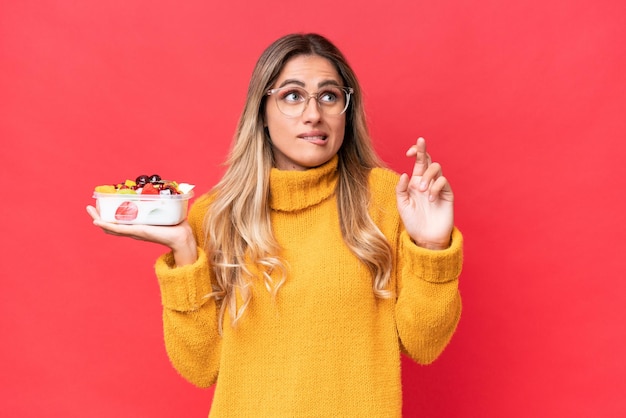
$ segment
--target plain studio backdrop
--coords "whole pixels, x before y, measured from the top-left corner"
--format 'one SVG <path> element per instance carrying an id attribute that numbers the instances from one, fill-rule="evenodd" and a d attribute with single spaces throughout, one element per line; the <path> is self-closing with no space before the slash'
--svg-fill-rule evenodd
<path id="1" fill-rule="evenodd" d="M 164 247 L 111 237 L 92 226 L 84 207 L 92 202 L 92 187 L 150 173 L 196 184 L 197 193 L 207 192 L 220 176 L 245 96 L 248 80 L 257 57 L 273 39 L 290 32 L 320 32 L 342 48 L 362 82 L 367 114 L 376 148 L 389 166 L 400 173 L 412 169 L 403 152 L 420 136 L 426 137 L 433 160 L 440 162 L 456 194 L 456 221 L 466 238 L 465 264 L 460 284 L 465 306 L 457 334 L 439 359 L 428 367 L 403 360 L 404 412 L 407 417 L 611 417 L 626 416 L 624 341 L 626 305 L 625 261 L 626 53 L 626 3 L 622 0 L 437 1 L 345 2 L 322 0 L 315 3 L 123 0 L 103 1 L 17 0 L 0 2 L 0 177 L 2 181 L 0 297 L 0 411 L 8 417 L 204 417 L 209 411 L 213 389 L 197 389 L 178 376 L 167 359 L 162 338 L 160 296 L 152 265 Z"/>

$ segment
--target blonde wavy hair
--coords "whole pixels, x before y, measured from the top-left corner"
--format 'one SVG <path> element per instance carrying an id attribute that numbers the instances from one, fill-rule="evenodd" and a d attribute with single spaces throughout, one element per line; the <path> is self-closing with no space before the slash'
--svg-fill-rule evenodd
<path id="1" fill-rule="evenodd" d="M 317 34 L 291 34 L 276 40 L 262 53 L 253 71 L 248 88 L 246 103 L 240 118 L 224 176 L 213 189 L 214 199 L 205 217 L 206 250 L 219 287 L 210 295 L 221 301 L 219 316 L 220 330 L 227 309 L 233 326 L 242 316 L 252 297 L 250 289 L 251 280 L 260 274 L 268 291 L 275 296 L 286 277 L 288 267 L 287 262 L 279 257 L 280 247 L 274 237 L 270 220 L 269 195 L 269 175 L 274 162 L 271 142 L 264 125 L 267 92 L 279 76 L 285 64 L 294 57 L 304 55 L 316 55 L 328 59 L 335 66 L 345 85 L 354 88 L 353 98 L 347 111 L 344 141 L 338 152 L 338 168 L 339 178 L 336 191 L 341 232 L 346 245 L 368 268 L 372 275 L 373 293 L 380 298 L 392 298 L 394 293 L 388 289 L 392 265 L 391 247 L 368 213 L 369 201 L 368 176 L 371 169 L 383 165 L 372 146 L 366 123 L 360 86 L 355 74 L 340 51 L 327 39 Z M 272 279 L 272 272 L 278 281 Z"/>

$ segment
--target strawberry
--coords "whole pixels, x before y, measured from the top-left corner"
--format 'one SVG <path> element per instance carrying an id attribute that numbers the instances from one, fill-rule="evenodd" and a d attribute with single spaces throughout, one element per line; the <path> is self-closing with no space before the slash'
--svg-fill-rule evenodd
<path id="1" fill-rule="evenodd" d="M 117 209 L 115 213 L 115 219 L 122 221 L 131 221 L 137 218 L 138 212 L 138 208 L 136 204 L 130 201 L 123 201 Z"/>
<path id="2" fill-rule="evenodd" d="M 159 194 L 159 189 L 156 187 L 151 183 L 148 183 L 143 186 L 142 194 Z"/>

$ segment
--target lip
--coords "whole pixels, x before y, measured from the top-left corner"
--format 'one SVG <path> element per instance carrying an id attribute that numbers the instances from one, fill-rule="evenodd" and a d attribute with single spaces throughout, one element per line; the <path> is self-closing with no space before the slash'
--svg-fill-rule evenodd
<path id="1" fill-rule="evenodd" d="M 306 141 L 310 143 L 318 145 L 322 145 L 327 143 L 328 136 L 325 132 L 319 131 L 312 131 L 304 133 L 297 136 L 297 137 Z"/>

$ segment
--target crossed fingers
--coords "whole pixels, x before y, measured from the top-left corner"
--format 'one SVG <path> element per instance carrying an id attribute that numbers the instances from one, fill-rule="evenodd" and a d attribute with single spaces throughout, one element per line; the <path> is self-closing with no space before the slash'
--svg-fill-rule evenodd
<path id="1" fill-rule="evenodd" d="M 418 181 L 418 190 L 422 192 L 428 192 L 428 197 L 430 201 L 435 201 L 442 191 L 449 191 L 449 185 L 447 179 L 443 176 L 441 164 L 433 162 L 426 150 L 426 143 L 423 137 L 419 137 L 415 145 L 410 147 L 406 154 L 409 157 L 415 157 L 415 162 L 412 174 L 412 181 Z"/>

